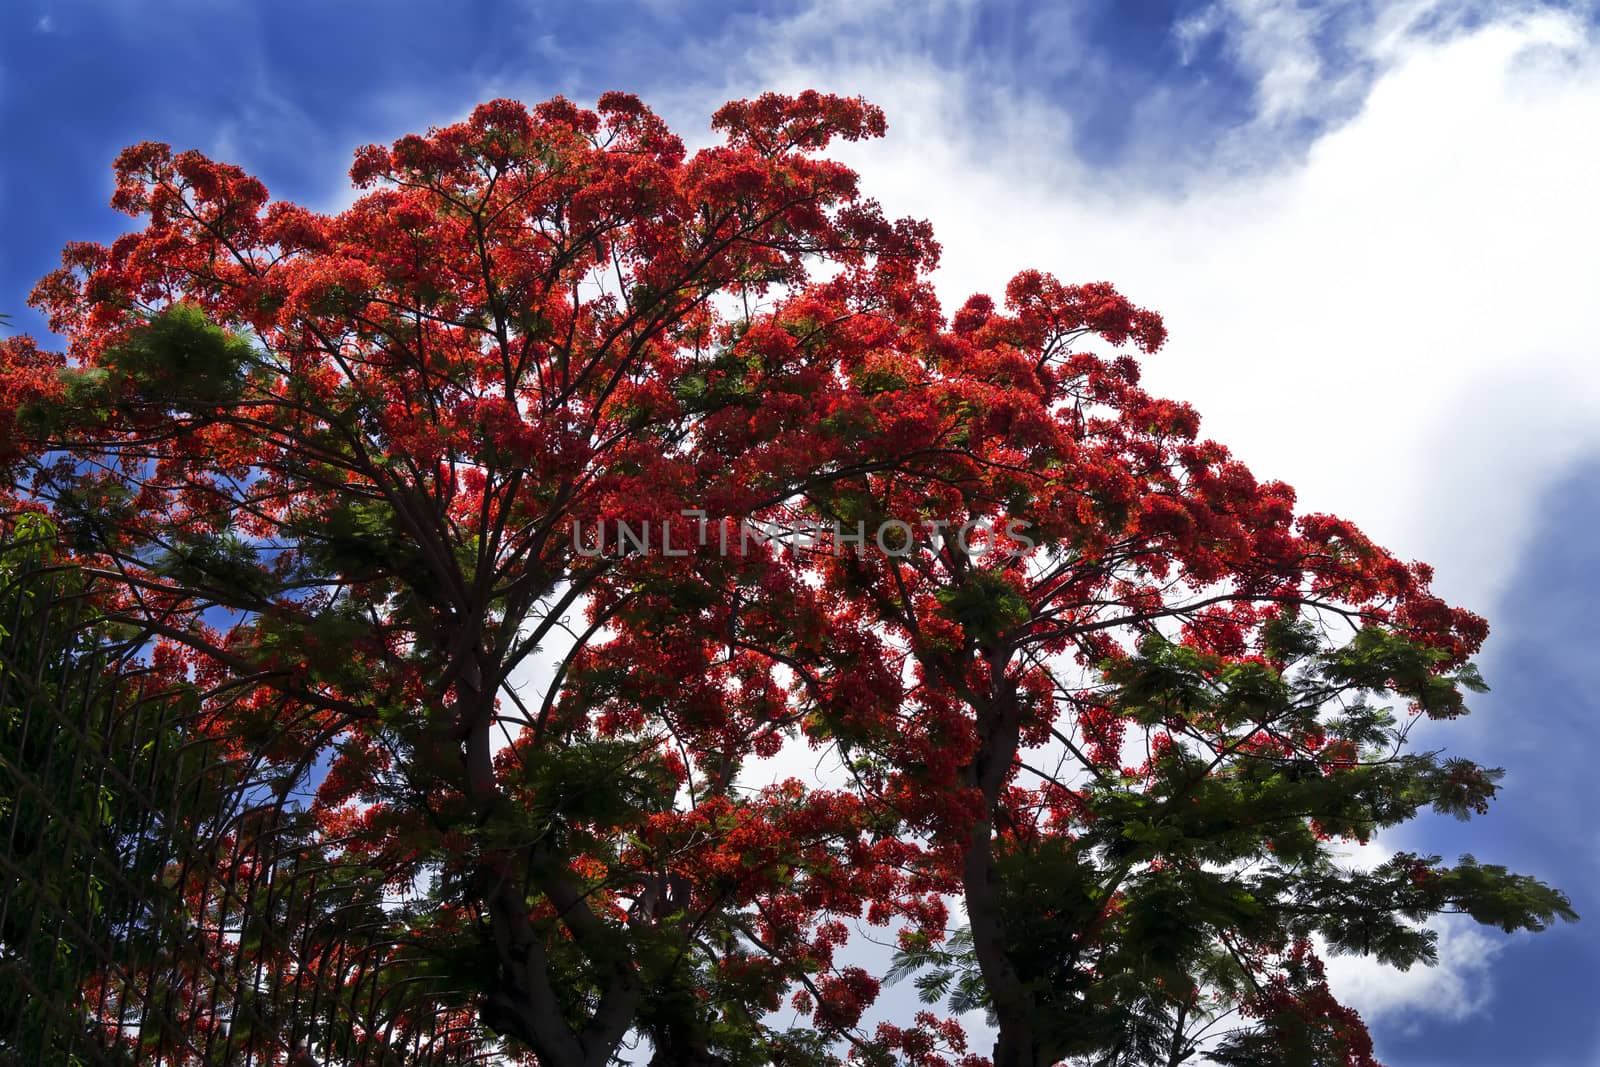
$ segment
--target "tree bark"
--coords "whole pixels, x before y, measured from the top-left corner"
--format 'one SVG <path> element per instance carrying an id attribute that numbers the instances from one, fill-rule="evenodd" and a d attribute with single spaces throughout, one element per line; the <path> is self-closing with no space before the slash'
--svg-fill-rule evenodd
<path id="1" fill-rule="evenodd" d="M 967 784 L 981 792 L 985 813 L 972 826 L 962 868 L 963 893 L 978 964 L 996 1016 L 998 1032 L 992 1058 L 995 1067 L 1039 1067 L 1042 1054 L 1034 1028 L 1035 1000 L 1010 960 L 993 845 L 993 820 L 999 797 L 1018 747 L 1021 711 L 1014 689 L 1001 689 L 987 707 L 978 709 L 979 749 L 967 771 Z M 999 686 L 1003 675 L 998 669 L 994 675 Z"/>
<path id="2" fill-rule="evenodd" d="M 598 970 L 602 991 L 596 1010 L 581 1031 L 575 1032 L 565 1019 L 562 1003 L 550 980 L 545 949 L 528 916 L 527 885 L 486 863 L 480 866 L 481 891 L 500 968 L 499 983 L 484 999 L 479 1012 L 486 1026 L 528 1044 L 547 1067 L 605 1067 L 627 1031 L 643 994 L 625 937 L 605 924 L 563 873 L 560 856 L 535 856 L 533 881 L 556 908 L 559 919 Z M 487 654 L 473 646 L 458 674 L 459 700 L 453 709 L 467 791 L 481 819 L 491 819 L 502 801 L 491 754 L 495 686 L 485 682 L 497 676 Z"/>

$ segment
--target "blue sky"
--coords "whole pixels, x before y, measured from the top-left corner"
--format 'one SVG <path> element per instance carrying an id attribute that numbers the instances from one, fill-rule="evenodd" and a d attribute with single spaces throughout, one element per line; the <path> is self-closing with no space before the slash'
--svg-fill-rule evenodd
<path id="1" fill-rule="evenodd" d="M 1590 921 L 1537 937 L 1505 938 L 1450 924 L 1439 969 L 1402 975 L 1341 959 L 1333 969 L 1341 990 L 1367 1014 L 1392 1067 L 1600 1064 L 1600 1029 L 1590 1008 L 1600 990 L 1600 854 L 1591 611 L 1600 583 L 1600 368 L 1600 212 L 1590 187 L 1600 170 L 1600 35 L 1593 5 L 1410 1 L 1298 4 L 1284 0 L 1093 1 L 1055 5 L 816 0 L 764 4 L 283 2 L 7 0 L 0 19 L 0 306 L 24 330 L 38 327 L 22 300 L 68 239 L 111 239 L 127 221 L 106 208 L 113 155 L 144 138 L 200 148 L 254 170 L 275 194 L 329 208 L 349 199 L 344 173 L 354 147 L 453 119 L 492 96 L 593 98 L 611 87 L 636 91 L 697 143 L 716 104 L 768 88 L 862 92 L 889 110 L 891 137 L 846 153 L 889 212 L 931 218 L 947 249 L 938 284 L 952 302 L 1033 265 L 1077 281 L 1106 278 L 1167 315 L 1174 340 L 1148 371 L 1155 388 L 1196 402 L 1213 433 L 1264 474 L 1295 483 L 1306 506 L 1351 516 L 1403 555 L 1434 561 L 1445 593 L 1488 614 L 1496 631 L 1482 661 L 1493 690 L 1472 718 L 1426 738 L 1508 768 L 1503 802 L 1474 824 L 1425 821 L 1382 844 L 1504 861 L 1565 886 Z"/>

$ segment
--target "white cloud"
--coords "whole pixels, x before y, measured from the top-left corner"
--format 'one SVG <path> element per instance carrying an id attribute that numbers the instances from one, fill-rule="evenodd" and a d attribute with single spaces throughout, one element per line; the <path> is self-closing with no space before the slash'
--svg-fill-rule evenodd
<path id="1" fill-rule="evenodd" d="M 1385 1029 L 1406 1033 L 1418 1028 L 1425 1019 L 1459 1021 L 1486 1007 L 1492 993 L 1492 977 L 1496 959 L 1507 943 L 1486 934 L 1470 920 L 1453 917 L 1430 924 L 1439 935 L 1437 946 L 1440 961 L 1433 967 L 1416 966 L 1404 971 L 1357 956 L 1328 956 L 1327 965 L 1328 980 L 1345 1004 L 1356 1009 L 1369 1024 L 1382 1023 Z"/>
<path id="2" fill-rule="evenodd" d="M 1495 961 L 1508 945 L 1504 938 L 1486 932 L 1469 918 L 1451 915 L 1436 918 L 1427 924 L 1437 935 L 1438 962 L 1432 966 L 1416 965 L 1405 971 L 1362 956 L 1331 954 L 1321 945 L 1329 983 L 1343 1003 L 1356 1009 L 1368 1024 L 1375 1024 L 1380 1033 L 1412 1033 L 1428 1021 L 1460 1021 L 1487 1006 L 1492 995 Z M 1338 861 L 1347 866 L 1368 872 L 1392 856 L 1395 850 L 1384 840 L 1377 839 L 1365 845 L 1347 845 Z"/>
<path id="3" fill-rule="evenodd" d="M 1325 72 L 1316 39 L 1320 25 L 1334 8 L 1300 4 L 1291 0 L 1220 0 L 1183 20 L 1175 31 L 1187 50 L 1199 39 L 1220 31 L 1228 37 L 1229 49 L 1242 69 L 1255 76 L 1257 103 L 1261 118 L 1267 122 L 1306 111 Z"/>

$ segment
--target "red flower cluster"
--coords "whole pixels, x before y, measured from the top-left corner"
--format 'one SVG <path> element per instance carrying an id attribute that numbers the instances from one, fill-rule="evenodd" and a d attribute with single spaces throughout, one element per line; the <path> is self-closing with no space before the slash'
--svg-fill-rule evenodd
<path id="1" fill-rule="evenodd" d="M 817 155 L 829 142 L 882 135 L 883 113 L 860 100 L 810 92 L 729 103 L 713 119 L 725 142 L 693 154 L 636 98 L 483 104 L 466 121 L 359 151 L 349 176 L 365 194 L 331 216 L 277 201 L 240 168 L 147 142 L 117 158 L 114 205 L 143 224 L 110 246 L 72 245 L 32 298 L 69 345 L 61 356 L 16 338 L 0 346 L 0 465 L 12 505 L 53 508 L 73 526 L 75 558 L 114 582 L 107 608 L 158 638 L 157 667 L 198 687 L 205 728 L 304 786 L 326 848 L 396 885 L 433 885 L 439 914 L 410 933 L 445 957 L 481 959 L 480 1020 L 548 1063 L 604 1062 L 633 1026 L 685 1062 L 711 1062 L 707 1040 L 730 1033 L 776 1057 L 793 1039 L 766 1017 L 787 999 L 865 1060 L 976 1067 L 959 1025 L 934 1013 L 864 1031 L 879 980 L 835 959 L 853 920 L 901 925 L 904 945 L 944 943 L 950 894 L 962 896 L 977 967 L 1000 1023 L 999 1063 L 1045 1062 L 1038 990 L 1110 972 L 1089 952 L 1139 915 L 1135 890 L 1196 869 L 1157 832 L 1176 812 L 1225 810 L 1219 791 L 1359 773 L 1362 746 L 1330 736 L 1318 710 L 1290 706 L 1305 663 L 1352 692 L 1391 687 L 1444 714 L 1459 709 L 1437 691 L 1485 638 L 1482 620 L 1431 595 L 1427 567 L 1401 563 L 1340 519 L 1296 513 L 1290 487 L 1261 480 L 1200 432 L 1195 411 L 1142 390 L 1137 358 L 1164 345 L 1163 321 L 1104 282 L 1073 286 L 1034 270 L 944 316 L 927 277 L 939 254 L 926 223 L 886 218 L 845 166 Z M 688 513 L 717 530 L 763 519 L 1028 530 L 968 545 L 943 537 L 908 553 L 716 553 L 714 535 L 682 556 L 577 552 L 570 530 Z M 1030 979 L 1005 857 L 1030 853 L 1105 865 L 1092 894 L 1034 910 L 1084 924 L 1059 939 L 1074 965 Z M 1350 1064 L 1371 1062 L 1357 1019 L 1332 1001 L 1309 949 L 1296 944 L 1285 973 L 1244 1006 L 1263 1021 L 1291 1015 L 1324 1032 Z M 1301 617 L 1403 636 L 1420 654 L 1314 659 L 1291 645 Z M 834 788 L 746 786 L 749 763 L 787 753 L 826 748 L 841 776 Z M 1221 835 L 1232 810 L 1188 832 Z M 1263 829 L 1259 856 L 1289 839 Z"/>

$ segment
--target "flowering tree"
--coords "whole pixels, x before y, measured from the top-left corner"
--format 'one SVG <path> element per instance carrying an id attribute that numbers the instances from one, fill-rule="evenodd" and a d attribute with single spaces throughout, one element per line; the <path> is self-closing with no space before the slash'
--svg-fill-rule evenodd
<path id="1" fill-rule="evenodd" d="M 14 509 L 52 511 L 78 564 L 113 590 L 102 610 L 149 637 L 149 656 L 200 690 L 203 728 L 272 766 L 283 797 L 299 786 L 329 861 L 423 896 L 386 932 L 441 989 L 440 1012 L 466 1013 L 540 1064 L 605 1064 L 637 1033 L 661 1063 L 980 1062 L 949 1010 L 988 1008 L 998 1030 L 993 1063 L 1179 1063 L 1204 1048 L 1221 1063 L 1371 1062 L 1364 1030 L 1322 983 L 1315 941 L 1405 964 L 1430 957 L 1422 918 L 1457 909 L 1513 930 L 1571 913 L 1557 892 L 1495 867 L 1404 855 L 1369 873 L 1339 870 L 1333 847 L 1432 807 L 1465 815 L 1493 795 L 1493 771 L 1404 749 L 1406 727 L 1370 696 L 1390 692 L 1432 717 L 1459 715 L 1484 623 L 1430 595 L 1426 567 L 1400 564 L 1338 519 L 1295 515 L 1287 486 L 1261 483 L 1198 432 L 1194 412 L 1140 391 L 1136 361 L 1075 351 L 1080 338 L 1154 352 L 1162 323 L 1105 285 L 1072 287 L 1032 272 L 945 320 L 926 280 L 938 253 L 926 224 L 887 219 L 825 147 L 883 133 L 883 114 L 858 100 L 807 93 L 730 103 L 713 118 L 725 142 L 693 154 L 633 97 L 480 106 L 466 122 L 358 152 L 351 176 L 366 194 L 334 217 L 277 201 L 239 168 L 147 143 L 122 153 L 114 204 L 146 224 L 108 247 L 73 244 L 33 296 L 68 350 L 4 341 L 1 456 Z M 742 772 L 790 744 L 833 748 L 846 772 L 829 789 L 792 780 L 751 790 Z M 897 929 L 902 951 L 886 975 L 837 962 L 853 918 Z M 914 973 L 930 1011 L 869 1030 L 861 1023 L 884 978 Z"/>

